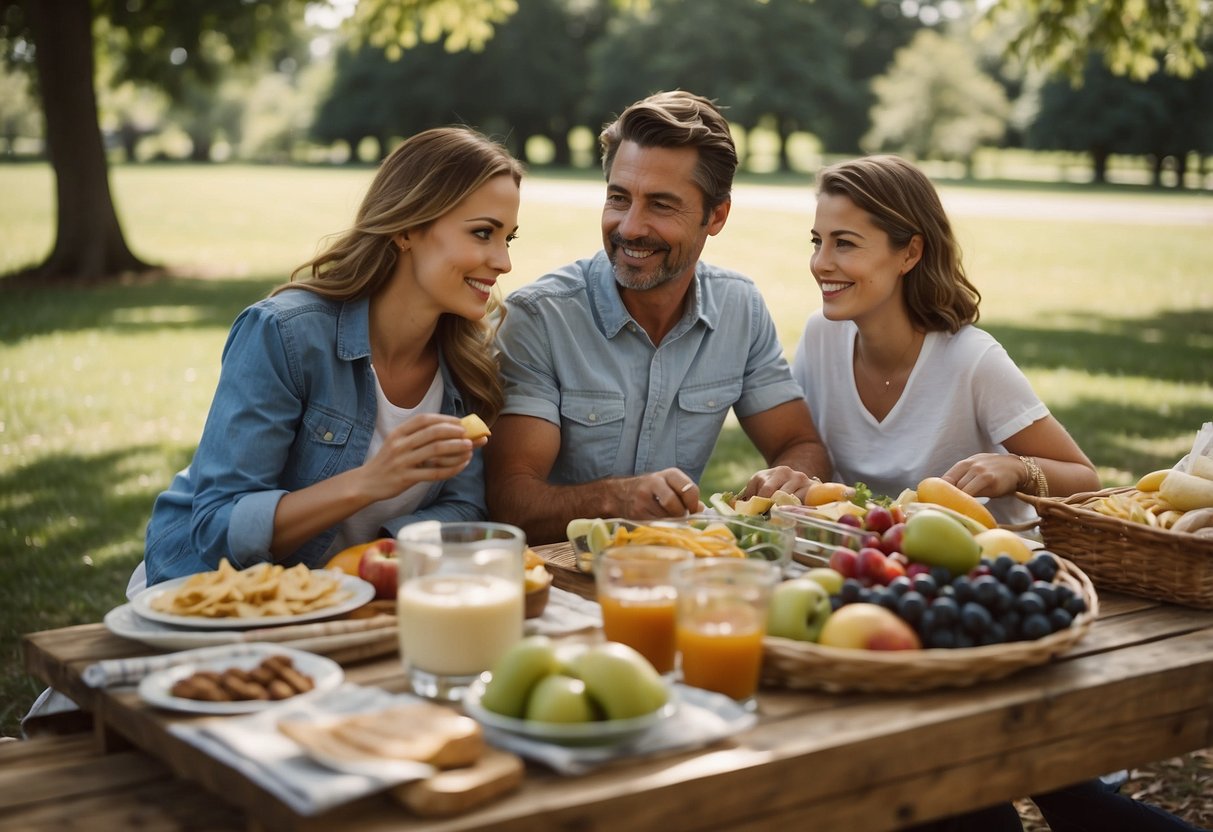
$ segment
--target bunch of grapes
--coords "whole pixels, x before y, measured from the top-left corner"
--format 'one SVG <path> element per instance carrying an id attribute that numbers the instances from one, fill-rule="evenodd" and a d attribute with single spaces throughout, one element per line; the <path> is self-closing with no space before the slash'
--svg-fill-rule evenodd
<path id="1" fill-rule="evenodd" d="M 896 578 L 886 586 L 864 586 L 860 580 L 848 578 L 832 601 L 835 609 L 850 603 L 876 603 L 894 612 L 916 630 L 925 648 L 958 648 L 1034 640 L 1068 628 L 1076 617 L 1087 610 L 1085 599 L 1068 585 L 1054 582 L 1060 567 L 1052 553 L 1038 552 L 1024 565 L 1005 554 L 991 560 L 984 557 L 970 573 L 955 576 L 943 567 L 912 568 L 912 574 Z"/>

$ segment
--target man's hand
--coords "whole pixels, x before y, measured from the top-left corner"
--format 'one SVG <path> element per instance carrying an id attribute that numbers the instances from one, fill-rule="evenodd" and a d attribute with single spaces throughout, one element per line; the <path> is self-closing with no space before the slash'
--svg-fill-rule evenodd
<path id="1" fill-rule="evenodd" d="M 621 480 L 625 490 L 624 511 L 620 516 L 640 520 L 682 516 L 702 510 L 698 486 L 689 476 L 677 468 L 668 468 L 661 471 Z"/>
<path id="2" fill-rule="evenodd" d="M 803 503 L 812 480 L 808 475 L 787 466 L 779 466 L 755 472 L 738 499 L 748 499 L 755 496 L 771 497 L 778 489 L 793 494 Z"/>

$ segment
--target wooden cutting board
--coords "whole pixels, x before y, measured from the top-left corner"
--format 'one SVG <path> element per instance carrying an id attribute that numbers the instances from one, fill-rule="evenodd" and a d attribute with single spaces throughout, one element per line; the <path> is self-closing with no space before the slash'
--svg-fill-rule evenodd
<path id="1" fill-rule="evenodd" d="M 535 552 L 544 559 L 546 567 L 553 577 L 553 584 L 557 587 L 573 593 L 590 600 L 596 600 L 596 588 L 593 574 L 581 571 L 576 565 L 576 554 L 571 542 L 562 542 L 533 547 Z"/>
<path id="2" fill-rule="evenodd" d="M 521 784 L 524 774 L 524 762 L 516 755 L 487 746 L 480 758 L 473 766 L 443 771 L 429 778 L 400 785 L 391 790 L 391 796 L 417 815 L 428 817 L 448 816 L 468 811 L 509 792 Z"/>

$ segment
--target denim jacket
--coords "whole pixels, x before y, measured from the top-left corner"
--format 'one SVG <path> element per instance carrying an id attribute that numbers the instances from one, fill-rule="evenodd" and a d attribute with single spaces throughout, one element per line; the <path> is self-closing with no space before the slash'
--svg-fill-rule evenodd
<path id="1" fill-rule="evenodd" d="M 185 575 L 214 570 L 223 556 L 239 569 L 274 559 L 269 550 L 277 504 L 281 497 L 363 464 L 375 426 L 376 392 L 370 360 L 369 299 L 341 302 L 302 289 L 286 291 L 245 309 L 235 322 L 224 346 L 220 379 L 192 465 L 176 475 L 169 489 L 157 497 L 147 530 L 145 552 L 148 585 Z M 386 524 L 392 535 L 406 524 L 422 520 L 479 520 L 487 516 L 483 487 L 483 462 L 478 449 L 469 465 L 457 477 L 432 483 L 417 512 Z M 280 563 L 320 566 L 337 530 L 334 526 L 308 541 Z M 462 399 L 440 354 L 444 388 L 441 413 L 459 416 L 466 414 Z"/>

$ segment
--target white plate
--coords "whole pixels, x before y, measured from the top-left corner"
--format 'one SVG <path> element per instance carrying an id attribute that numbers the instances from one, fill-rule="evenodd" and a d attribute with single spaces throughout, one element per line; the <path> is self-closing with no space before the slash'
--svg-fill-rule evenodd
<path id="1" fill-rule="evenodd" d="M 182 664 L 149 674 L 139 682 L 138 694 L 148 704 L 167 709 L 199 714 L 224 715 L 248 713 L 291 702 L 340 685 L 344 677 L 340 665 L 325 657 L 287 647 L 262 643 L 250 643 L 233 647 L 232 656 Z M 199 671 L 206 670 L 221 672 L 234 666 L 247 670 L 257 666 L 266 658 L 273 655 L 286 655 L 292 658 L 295 670 L 312 678 L 315 686 L 312 690 L 284 700 L 249 700 L 218 702 L 195 700 L 173 696 L 170 691 L 176 682 Z"/>
<path id="2" fill-rule="evenodd" d="M 582 723 L 553 723 L 513 718 L 487 710 L 479 703 L 485 687 L 484 679 L 477 679 L 464 694 L 461 704 L 469 715 L 486 727 L 503 731 L 536 740 L 558 744 L 580 746 L 621 744 L 637 738 L 674 714 L 678 708 L 672 690 L 671 697 L 667 704 L 653 713 L 631 719 L 605 720 Z"/>
<path id="3" fill-rule="evenodd" d="M 177 650 L 238 643 L 243 639 L 243 632 L 228 630 L 190 630 L 171 626 L 144 618 L 135 613 L 132 604 L 126 603 L 109 611 L 104 618 L 104 623 L 108 630 L 116 635 L 137 641 L 147 645 L 164 649 Z"/>
<path id="4" fill-rule="evenodd" d="M 165 613 L 151 608 L 151 601 L 182 586 L 191 576 L 185 576 L 152 586 L 137 595 L 131 602 L 132 609 L 140 617 L 161 623 L 194 629 L 227 630 L 247 629 L 292 624 L 332 617 L 354 610 L 373 599 L 375 592 L 373 585 L 361 579 L 337 570 L 312 570 L 336 577 L 340 580 L 339 590 L 351 593 L 349 597 L 343 602 L 294 615 L 282 615 L 251 618 L 187 616 Z"/>

